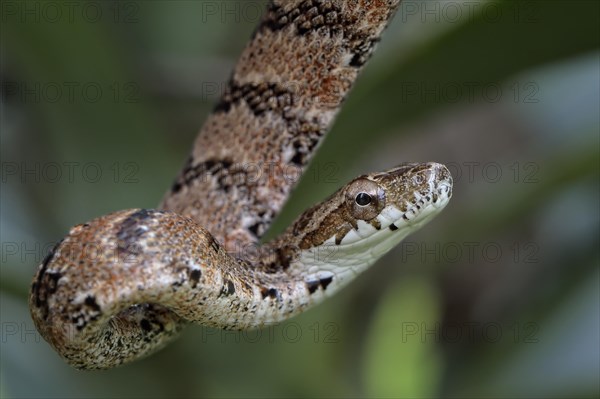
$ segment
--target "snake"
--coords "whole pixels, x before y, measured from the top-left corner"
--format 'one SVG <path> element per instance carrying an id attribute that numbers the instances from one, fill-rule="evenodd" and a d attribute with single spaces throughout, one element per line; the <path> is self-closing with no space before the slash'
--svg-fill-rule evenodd
<path id="1" fill-rule="evenodd" d="M 267 327 L 304 312 L 335 294 L 410 234 L 428 222 L 446 206 L 452 194 L 452 176 L 445 166 L 436 162 L 404 163 L 382 172 L 367 173 L 352 180 L 324 200 L 301 214 L 284 232 L 265 244 L 260 241 L 290 194 L 331 125 L 342 104 L 399 5 L 399 0 L 274 0 L 268 3 L 263 16 L 237 62 L 219 101 L 200 130 L 187 161 L 157 209 L 131 209 L 118 211 L 72 227 L 41 262 L 33 279 L 29 299 L 30 312 L 38 332 L 70 366 L 87 370 L 113 368 L 152 354 L 173 340 L 190 322 L 228 330 L 244 330 Z"/>

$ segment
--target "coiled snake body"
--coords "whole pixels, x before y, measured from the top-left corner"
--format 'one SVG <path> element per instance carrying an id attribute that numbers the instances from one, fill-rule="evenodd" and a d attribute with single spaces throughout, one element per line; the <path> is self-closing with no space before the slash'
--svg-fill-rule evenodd
<path id="1" fill-rule="evenodd" d="M 258 247 L 257 243 L 281 208 L 297 179 L 300 175 L 331 124 L 351 86 L 400 1 L 273 1 L 235 68 L 225 93 L 199 134 L 189 160 L 158 210 L 136 209 L 116 212 L 73 227 L 43 261 L 33 282 L 30 299 L 31 314 L 40 333 L 72 366 L 84 369 L 111 368 L 153 352 L 175 337 L 187 321 L 228 329 L 258 328 L 299 314 L 335 292 L 411 233 L 432 218 L 446 205 L 451 196 L 452 180 L 447 168 L 437 163 L 405 164 L 387 171 L 358 177 L 319 204 L 304 212 L 286 231 L 270 243 Z"/>

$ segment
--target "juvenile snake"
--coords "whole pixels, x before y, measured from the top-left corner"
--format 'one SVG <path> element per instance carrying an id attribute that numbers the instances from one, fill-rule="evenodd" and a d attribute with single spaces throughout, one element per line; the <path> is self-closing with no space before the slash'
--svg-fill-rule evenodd
<path id="1" fill-rule="evenodd" d="M 339 0 L 274 1 L 268 5 L 267 12 L 244 50 L 221 99 L 199 133 L 191 155 L 158 210 L 134 209 L 116 212 L 73 227 L 43 260 L 33 281 L 29 307 L 37 329 L 68 363 L 80 369 L 101 369 L 113 367 L 152 353 L 178 334 L 184 324 L 194 322 L 225 329 L 259 328 L 297 315 L 337 291 L 403 239 L 442 210 L 451 197 L 452 179 L 446 167 L 437 163 L 405 164 L 384 172 L 360 176 L 317 205 L 304 212 L 281 236 L 259 247 L 258 242 L 276 216 L 340 108 L 342 102 L 397 7 L 400 0 L 345 1 Z"/>

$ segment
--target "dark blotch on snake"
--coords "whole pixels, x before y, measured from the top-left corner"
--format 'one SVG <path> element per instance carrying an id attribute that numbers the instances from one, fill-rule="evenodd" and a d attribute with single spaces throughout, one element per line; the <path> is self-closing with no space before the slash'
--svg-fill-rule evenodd
<path id="1" fill-rule="evenodd" d="M 248 231 L 250 231 L 255 237 L 260 238 L 259 231 L 259 229 L 263 223 L 259 222 L 248 227 Z"/>
<path id="2" fill-rule="evenodd" d="M 53 259 L 58 248 L 63 241 L 62 239 L 53 246 L 42 262 L 42 266 L 38 274 L 36 279 L 32 285 L 32 291 L 35 298 L 35 305 L 42 309 L 43 318 L 47 319 L 49 312 L 47 300 L 57 290 L 58 280 L 63 276 L 58 272 L 47 272 L 48 266 Z M 43 281 L 45 277 L 46 282 Z"/>
<path id="3" fill-rule="evenodd" d="M 227 279 L 225 279 L 224 282 L 224 284 L 221 291 L 219 296 L 223 295 L 227 296 L 231 295 L 235 293 L 235 287 L 232 281 Z"/>
<path id="4" fill-rule="evenodd" d="M 96 301 L 95 297 L 88 295 L 85 299 L 84 303 L 94 311 L 99 312 L 100 312 L 101 308 Z"/>
<path id="5" fill-rule="evenodd" d="M 49 313 L 48 302 L 47 302 L 51 295 L 55 293 L 57 289 L 58 284 L 58 280 L 62 277 L 62 274 L 58 272 L 53 272 L 47 271 L 45 274 L 46 278 L 45 284 L 41 282 L 35 287 L 36 291 L 36 306 L 40 307 L 43 311 L 44 319 L 46 319 Z"/>
<path id="6" fill-rule="evenodd" d="M 295 93 L 289 90 L 286 85 L 277 83 L 246 83 L 240 84 L 231 79 L 220 101 L 215 108 L 214 112 L 229 112 L 232 106 L 239 103 L 244 102 L 255 116 L 258 117 L 269 111 L 279 114 L 283 114 L 284 110 L 292 105 L 292 99 Z"/>
<path id="7" fill-rule="evenodd" d="M 140 222 L 153 217 L 158 213 L 162 213 L 163 212 L 145 209 L 140 209 L 129 216 L 122 222 L 116 235 L 117 239 L 117 250 L 122 253 L 137 254 L 141 252 L 137 241 L 145 234 L 146 230 L 139 225 Z"/>
<path id="8" fill-rule="evenodd" d="M 182 171 L 171 188 L 172 193 L 177 193 L 183 189 L 181 188 L 191 185 L 195 181 L 201 179 L 208 179 L 208 176 L 215 176 L 218 180 L 218 185 L 223 185 L 222 177 L 231 174 L 229 170 L 234 163 L 228 159 L 211 159 L 201 162 L 196 165 L 193 165 L 193 157 L 190 157 L 187 161 Z M 223 187 L 219 187 L 224 191 L 230 190 L 228 186 Z"/>
<path id="9" fill-rule="evenodd" d="M 285 29 L 292 25 L 296 27 L 297 34 L 303 36 L 316 31 L 321 36 L 334 36 L 342 33 L 346 39 L 344 44 L 348 51 L 353 54 L 348 66 L 360 69 L 369 59 L 378 40 L 377 36 L 373 38 L 368 34 L 356 28 L 357 22 L 352 18 L 348 18 L 348 14 L 338 7 L 335 2 L 329 1 L 317 2 L 307 0 L 294 9 L 287 9 L 282 5 L 270 5 L 266 17 L 255 32 L 262 32 L 269 31 L 274 32 Z"/>
<path id="10" fill-rule="evenodd" d="M 300 167 L 305 166 L 324 133 L 323 127 L 311 121 L 295 116 L 291 116 L 284 111 L 294 105 L 294 100 L 299 94 L 295 88 L 277 83 L 240 83 L 230 80 L 227 88 L 219 104 L 215 107 L 215 112 L 229 112 L 233 105 L 243 102 L 257 118 L 267 112 L 285 121 L 288 130 L 292 138 L 291 146 L 293 147 L 294 153 L 289 162 Z M 245 183 L 256 178 L 252 176 L 246 176 L 247 172 L 246 168 L 237 168 L 230 169 L 228 174 L 219 175 L 218 184 L 223 191 L 228 192 L 232 186 L 238 183 Z M 176 185 L 177 191 L 186 183 L 179 181 Z M 189 179 L 188 175 L 194 176 L 188 172 L 183 175 L 185 180 Z"/>
<path id="11" fill-rule="evenodd" d="M 256 32 L 273 31 L 273 32 L 285 29 L 291 25 L 295 25 L 298 35 L 306 35 L 318 29 L 327 29 L 332 32 L 342 30 L 343 25 L 350 25 L 351 22 L 342 20 L 340 17 L 344 16 L 342 10 L 338 8 L 334 2 L 328 1 L 317 2 L 311 1 L 304 1 L 297 7 L 288 10 L 284 6 L 270 3 L 266 17 L 258 28 Z"/>
<path id="12" fill-rule="evenodd" d="M 323 288 L 324 291 L 331 282 L 332 282 L 333 278 L 334 277 L 326 277 L 328 278 L 323 278 L 319 280 L 312 281 L 306 282 L 306 285 L 308 290 L 310 294 L 312 294 L 317 290 L 319 286 Z"/>
<path id="13" fill-rule="evenodd" d="M 142 319 L 140 323 L 140 326 L 144 331 L 149 332 L 152 330 L 152 326 L 150 322 L 146 319 Z"/>
<path id="14" fill-rule="evenodd" d="M 50 262 L 53 258 L 59 246 L 63 241 L 62 239 L 54 245 L 54 246 L 48 253 L 45 257 L 42 262 L 42 266 L 37 276 L 37 280 L 32 284 L 32 288 L 34 291 L 41 286 L 41 282 L 44 276 Z"/>
<path id="15" fill-rule="evenodd" d="M 299 129 L 295 123 L 289 123 L 289 131 L 292 132 L 295 138 L 292 144 L 294 155 L 290 160 L 291 163 L 297 166 L 301 167 L 308 163 L 311 155 L 325 133 L 323 130 L 309 123 L 304 123 Z"/>
<path id="16" fill-rule="evenodd" d="M 219 252 L 219 243 L 213 238 L 215 237 L 209 236 L 210 240 L 210 245 L 213 250 L 217 253 Z"/>
<path id="17" fill-rule="evenodd" d="M 200 269 L 192 269 L 189 274 L 189 277 L 193 288 L 195 288 L 196 287 L 202 274 Z"/>
<path id="18" fill-rule="evenodd" d="M 264 299 L 268 297 L 273 298 L 277 298 L 278 294 L 278 292 L 275 288 L 271 288 L 265 289 L 267 288 L 262 288 L 261 290 L 262 298 Z"/>
<path id="19" fill-rule="evenodd" d="M 389 229 L 392 231 L 398 230 L 398 227 L 394 224 L 393 223 L 389 225 Z"/>
<path id="20" fill-rule="evenodd" d="M 334 277 L 328 277 L 326 278 L 320 279 L 320 283 L 321 287 L 325 290 L 330 283 L 332 282 L 333 278 Z"/>
<path id="21" fill-rule="evenodd" d="M 313 294 L 317 289 L 320 285 L 320 282 L 318 281 L 309 281 L 311 282 L 306 282 L 306 285 L 308 290 L 310 294 Z"/>

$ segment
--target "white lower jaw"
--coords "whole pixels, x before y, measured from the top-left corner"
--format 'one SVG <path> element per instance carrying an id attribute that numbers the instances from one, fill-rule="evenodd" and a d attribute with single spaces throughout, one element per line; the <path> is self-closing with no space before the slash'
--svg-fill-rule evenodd
<path id="1" fill-rule="evenodd" d="M 322 271 L 330 271 L 335 273 L 344 268 L 350 268 L 357 272 L 361 271 L 369 266 L 399 243 L 408 235 L 416 231 L 430 220 L 442 210 L 448 202 L 449 198 L 443 192 L 436 202 L 424 205 L 416 214 L 411 213 L 407 220 L 402 216 L 406 215 L 394 206 L 385 207 L 377 218 L 382 228 L 377 229 L 369 223 L 362 221 L 357 221 L 358 229 L 349 231 L 339 245 L 335 244 L 335 237 L 332 237 L 319 246 L 302 252 L 298 262 L 303 265 L 303 270 L 313 274 Z"/>

